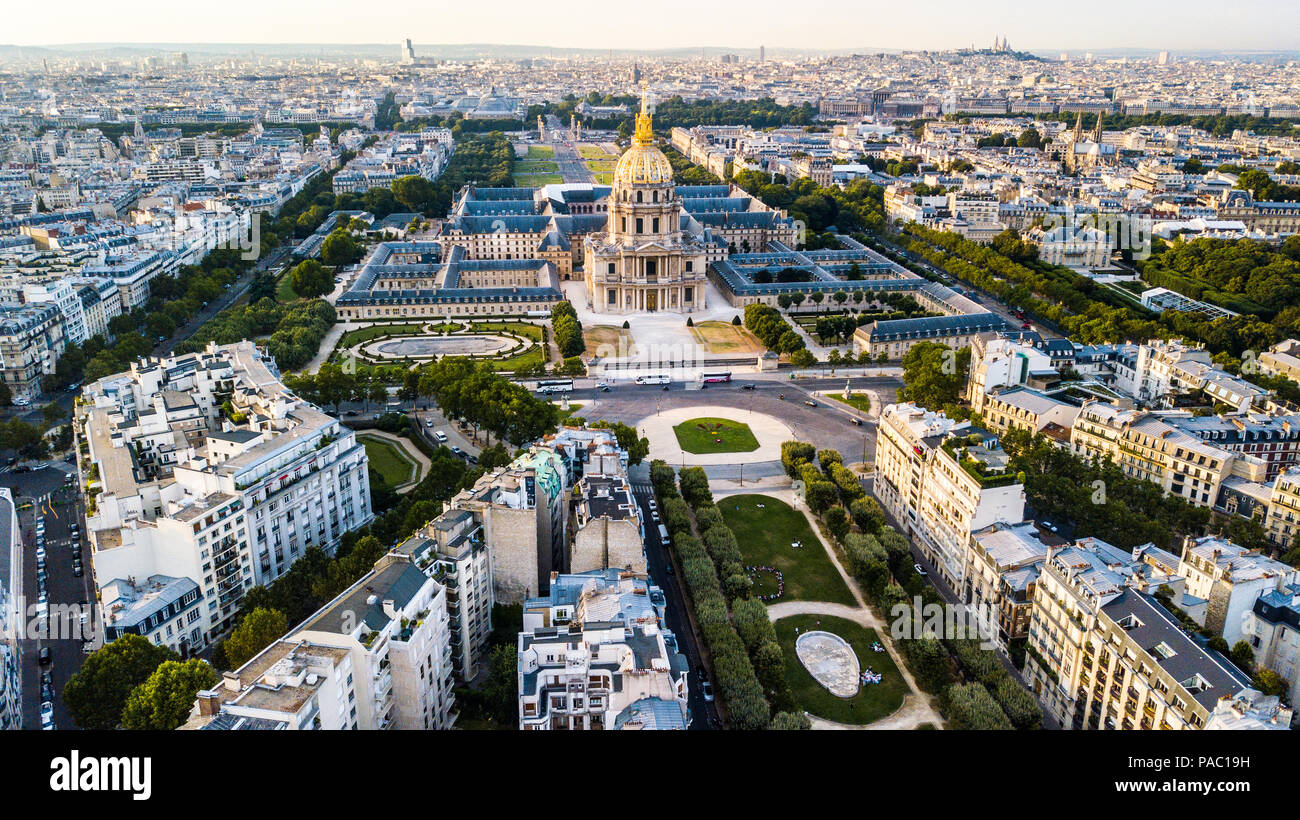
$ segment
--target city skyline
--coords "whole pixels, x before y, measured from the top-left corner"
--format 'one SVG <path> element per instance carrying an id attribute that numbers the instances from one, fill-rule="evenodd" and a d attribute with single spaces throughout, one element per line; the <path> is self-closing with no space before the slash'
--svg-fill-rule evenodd
<path id="1" fill-rule="evenodd" d="M 771 50 L 848 51 L 899 50 L 945 50 L 987 46 L 995 36 L 1006 37 L 1014 47 L 1046 54 L 1072 50 L 1296 51 L 1295 40 L 1284 33 L 1300 27 L 1300 8 L 1256 0 L 1237 4 L 1234 15 L 1209 27 L 1200 23 L 1213 9 L 1208 2 L 1146 4 L 1138 8 L 1113 0 L 1101 0 L 1066 29 L 1051 18 L 1016 14 L 1013 2 L 1002 0 L 976 10 L 953 0 L 933 0 L 905 19 L 888 18 L 883 3 L 853 10 L 844 24 L 828 28 L 824 21 L 846 16 L 841 4 L 820 1 L 803 7 L 792 17 L 770 0 L 755 0 L 740 17 L 728 6 L 701 7 L 676 0 L 611 12 L 602 4 L 585 0 L 569 13 L 538 15 L 535 6 L 513 0 L 494 6 L 491 15 L 473 8 L 415 10 L 398 21 L 383 18 L 355 19 L 341 0 L 324 0 L 314 18 L 305 22 L 295 8 L 282 3 L 232 2 L 220 16 L 198 20 L 203 39 L 195 39 L 195 20 L 168 16 L 163 2 L 148 0 L 130 21 L 103 13 L 103 7 L 73 0 L 53 39 L 35 7 L 12 9 L 10 38 L 0 46 L 71 48 L 168 44 L 293 45 L 375 45 L 389 42 L 437 40 L 442 44 L 486 44 L 516 47 L 634 50 L 641 51 L 704 48 L 756 48 L 762 42 Z M 1117 32 L 1115 20 L 1128 21 Z"/>

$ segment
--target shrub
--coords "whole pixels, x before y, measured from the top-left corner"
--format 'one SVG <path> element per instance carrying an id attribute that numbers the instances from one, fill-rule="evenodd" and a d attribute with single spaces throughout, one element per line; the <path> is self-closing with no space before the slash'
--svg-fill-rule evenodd
<path id="1" fill-rule="evenodd" d="M 1010 721 L 986 688 L 978 683 L 951 685 L 943 692 L 940 705 L 947 717 L 951 728 L 955 730 L 1010 730 L 1014 728 Z"/>
<path id="2" fill-rule="evenodd" d="M 837 541 L 843 543 L 845 536 L 849 533 L 851 526 L 848 514 L 842 506 L 834 506 L 826 511 L 824 518 L 827 528 Z"/>

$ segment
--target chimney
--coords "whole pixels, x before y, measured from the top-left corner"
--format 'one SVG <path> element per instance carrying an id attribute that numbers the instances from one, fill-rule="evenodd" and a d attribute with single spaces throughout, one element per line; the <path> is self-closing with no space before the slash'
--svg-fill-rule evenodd
<path id="1" fill-rule="evenodd" d="M 217 690 L 205 690 L 197 692 L 197 697 L 199 712 L 199 716 L 211 716 L 215 715 L 220 711 L 221 699 Z"/>
<path id="2" fill-rule="evenodd" d="M 396 620 L 400 618 L 400 613 L 396 610 L 394 599 L 385 599 L 383 602 L 383 611 L 387 617 L 393 620 Z"/>

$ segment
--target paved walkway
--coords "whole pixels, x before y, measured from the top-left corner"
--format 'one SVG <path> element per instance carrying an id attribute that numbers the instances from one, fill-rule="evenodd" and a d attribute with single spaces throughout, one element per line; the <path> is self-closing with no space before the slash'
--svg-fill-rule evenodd
<path id="1" fill-rule="evenodd" d="M 765 494 L 781 500 L 802 512 L 857 602 L 857 608 L 829 602 L 793 601 L 768 605 L 769 618 L 774 622 L 782 618 L 802 614 L 822 615 L 845 618 L 875 630 L 903 677 L 910 691 L 904 698 L 902 706 L 888 717 L 864 726 L 838 724 L 809 714 L 814 729 L 913 729 L 925 722 L 940 728 L 944 722 L 932 703 L 929 695 L 922 692 L 889 635 L 885 624 L 863 598 L 856 580 L 846 571 L 832 545 L 827 542 L 811 512 L 796 497 L 792 489 L 764 489 Z M 750 489 L 714 488 L 715 498 L 754 491 Z"/>
<path id="2" fill-rule="evenodd" d="M 636 425 L 651 441 L 650 460 L 661 459 L 671 465 L 686 466 L 768 462 L 781 460 L 781 443 L 795 438 L 790 428 L 772 416 L 734 407 L 695 405 L 667 410 L 641 418 Z M 683 451 L 672 428 L 687 420 L 702 417 L 724 418 L 747 424 L 760 446 L 754 451 L 707 454 L 696 454 Z"/>

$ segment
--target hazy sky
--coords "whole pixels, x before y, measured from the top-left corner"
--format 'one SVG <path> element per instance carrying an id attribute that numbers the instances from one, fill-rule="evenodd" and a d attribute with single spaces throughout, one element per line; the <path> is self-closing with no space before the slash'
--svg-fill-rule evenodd
<path id="1" fill-rule="evenodd" d="M 945 49 L 970 45 L 985 46 L 997 35 L 1007 35 L 1013 46 L 1042 51 L 1115 48 L 1196 49 L 1300 49 L 1300 3 L 1295 0 L 1097 0 L 1057 2 L 996 0 L 840 0 L 662 0 L 640 3 L 618 0 L 439 0 L 429 3 L 367 3 L 348 0 L 226 0 L 216 3 L 179 3 L 174 0 L 136 0 L 123 4 L 94 0 L 63 0 L 53 6 L 16 0 L 5 4 L 0 44 L 219 42 L 228 43 L 396 43 L 408 37 L 418 43 L 483 43 L 615 48 L 664 48 L 707 45 L 737 47 L 773 46 L 837 49 L 876 47 Z"/>

